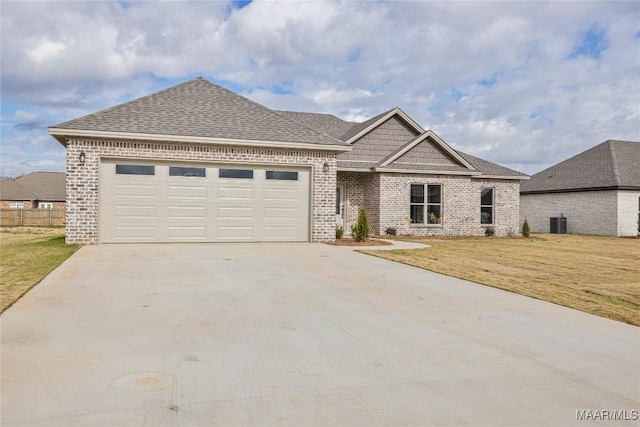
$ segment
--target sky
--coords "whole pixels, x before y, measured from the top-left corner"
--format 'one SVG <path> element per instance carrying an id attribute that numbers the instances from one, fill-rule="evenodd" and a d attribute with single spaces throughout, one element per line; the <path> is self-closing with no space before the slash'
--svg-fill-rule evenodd
<path id="1" fill-rule="evenodd" d="M 115 1 L 4 1 L 0 2 L 1 121 L 0 176 L 15 177 L 34 171 L 65 171 L 65 150 L 48 132 L 46 128 L 201 76 L 273 109 L 333 114 L 347 121 L 362 121 L 398 106 L 424 128 L 433 130 L 453 148 L 531 175 L 609 139 L 640 141 L 640 1 L 555 1 L 443 2 L 421 1 Z"/>

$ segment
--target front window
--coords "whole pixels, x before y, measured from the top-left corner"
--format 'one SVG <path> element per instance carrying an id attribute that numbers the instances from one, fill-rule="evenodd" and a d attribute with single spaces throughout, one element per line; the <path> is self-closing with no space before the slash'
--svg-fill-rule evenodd
<path id="1" fill-rule="evenodd" d="M 481 191 L 481 224 L 486 225 L 490 225 L 494 223 L 494 188 L 483 188 Z"/>
<path id="2" fill-rule="evenodd" d="M 10 202 L 9 207 L 11 209 L 24 209 L 24 203 L 22 202 Z"/>
<path id="3" fill-rule="evenodd" d="M 416 224 L 425 224 L 434 225 L 441 224 L 442 218 L 442 185 L 435 185 L 412 184 L 410 198 L 410 215 L 411 223 Z"/>
<path id="4" fill-rule="evenodd" d="M 41 209 L 51 209 L 53 208 L 53 204 L 49 202 L 39 202 L 38 204 L 38 208 Z"/>

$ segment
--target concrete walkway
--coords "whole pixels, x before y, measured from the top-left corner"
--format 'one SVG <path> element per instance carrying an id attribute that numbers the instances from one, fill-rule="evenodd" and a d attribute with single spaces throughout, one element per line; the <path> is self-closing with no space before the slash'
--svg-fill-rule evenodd
<path id="1" fill-rule="evenodd" d="M 206 426 L 221 425 L 290 426 L 473 425 L 498 426 L 637 425 L 632 411 L 640 409 L 640 328 L 328 245 L 316 244 L 170 244 L 162 245 L 108 245 L 84 247 L 1 317 L 1 426 Z M 576 421 L 576 411 L 603 410 L 618 410 L 622 421 Z"/>
<path id="2" fill-rule="evenodd" d="M 381 241 L 391 243 L 390 245 L 383 245 L 375 246 L 377 245 L 365 246 L 338 246 L 336 247 L 344 248 L 352 250 L 399 250 L 418 249 L 431 247 L 431 245 L 421 243 L 404 241 L 387 239 L 382 239 L 378 238 L 376 239 L 372 239 L 371 242 Z"/>

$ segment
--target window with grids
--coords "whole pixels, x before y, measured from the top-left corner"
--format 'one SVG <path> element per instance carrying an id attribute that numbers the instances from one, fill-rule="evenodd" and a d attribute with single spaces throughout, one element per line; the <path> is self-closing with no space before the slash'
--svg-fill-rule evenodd
<path id="1" fill-rule="evenodd" d="M 490 225 L 494 224 L 494 188 L 482 188 L 481 193 L 481 225 Z"/>
<path id="2" fill-rule="evenodd" d="M 410 198 L 410 218 L 412 224 L 421 224 L 436 225 L 441 224 L 442 218 L 442 186 L 438 184 L 434 185 L 430 184 L 412 184 Z"/>

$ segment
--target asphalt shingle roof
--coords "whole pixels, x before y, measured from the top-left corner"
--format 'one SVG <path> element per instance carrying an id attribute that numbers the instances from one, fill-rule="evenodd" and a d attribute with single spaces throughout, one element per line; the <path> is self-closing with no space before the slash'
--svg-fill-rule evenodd
<path id="1" fill-rule="evenodd" d="M 457 150 L 455 151 L 482 174 L 480 175 L 519 177 L 527 177 L 527 175 L 522 173 L 502 166 Z"/>
<path id="2" fill-rule="evenodd" d="M 36 199 L 35 195 L 31 193 L 25 188 L 18 183 L 13 179 L 0 179 L 0 200 L 15 201 L 27 201 Z"/>
<path id="3" fill-rule="evenodd" d="M 609 140 L 542 171 L 532 176 L 530 180 L 521 184 L 521 194 L 569 191 L 592 189 L 640 189 L 640 142 Z"/>
<path id="4" fill-rule="evenodd" d="M 17 183 L 35 196 L 34 200 L 47 201 L 66 201 L 66 174 L 63 172 L 33 172 L 26 175 L 16 178 L 15 181 Z"/>
<path id="5" fill-rule="evenodd" d="M 51 128 L 66 129 L 199 137 L 328 145 L 345 145 L 342 141 L 314 129 L 202 78 L 198 77 L 192 80 L 102 111 L 56 125 Z"/>
<path id="6" fill-rule="evenodd" d="M 283 111 L 278 111 L 278 113 L 304 124 L 309 127 L 327 134 L 335 138 L 340 139 L 343 134 L 352 127 L 356 123 L 347 122 L 333 115 L 329 114 Z"/>

